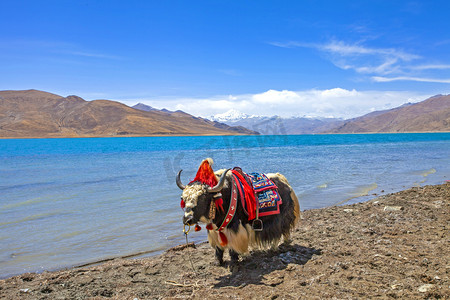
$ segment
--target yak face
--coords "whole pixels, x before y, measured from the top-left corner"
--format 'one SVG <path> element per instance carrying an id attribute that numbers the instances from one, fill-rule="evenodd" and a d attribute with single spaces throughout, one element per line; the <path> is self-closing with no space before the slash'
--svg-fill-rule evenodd
<path id="1" fill-rule="evenodd" d="M 183 218 L 183 224 L 188 225 L 192 225 L 198 223 L 199 221 L 207 223 L 208 215 L 213 196 L 207 191 L 208 186 L 199 182 L 193 182 L 185 187 L 181 197 L 185 204 L 185 212 Z"/>
<path id="2" fill-rule="evenodd" d="M 222 190 L 225 182 L 226 174 L 229 170 L 228 168 L 221 176 L 216 185 L 212 187 L 204 182 L 198 181 L 194 181 L 185 186 L 182 183 L 180 177 L 182 170 L 178 172 L 176 179 L 177 186 L 183 191 L 181 198 L 185 205 L 185 213 L 183 217 L 183 224 L 188 225 L 193 225 L 200 221 L 208 224 L 209 210 L 214 196 Z M 215 176 L 211 168 L 211 172 L 210 176 Z M 207 160 L 206 162 L 209 167 L 209 163 Z"/>

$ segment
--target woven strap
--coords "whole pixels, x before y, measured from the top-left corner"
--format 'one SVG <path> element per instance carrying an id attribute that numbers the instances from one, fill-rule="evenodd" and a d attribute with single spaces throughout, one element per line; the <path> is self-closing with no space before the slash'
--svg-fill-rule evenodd
<path id="1" fill-rule="evenodd" d="M 232 183 L 232 188 L 230 204 L 225 218 L 224 219 L 221 225 L 218 229 L 218 231 L 222 231 L 225 227 L 226 228 L 233 218 L 235 214 L 237 207 L 237 194 L 238 196 L 237 189 L 237 185 L 236 180 L 234 175 L 231 177 L 233 178 Z"/>

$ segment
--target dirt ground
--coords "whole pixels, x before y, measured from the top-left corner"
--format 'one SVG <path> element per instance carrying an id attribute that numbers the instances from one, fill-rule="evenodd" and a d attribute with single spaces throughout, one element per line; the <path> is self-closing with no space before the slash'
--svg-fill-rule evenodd
<path id="1" fill-rule="evenodd" d="M 311 210 L 303 212 L 300 227 L 293 233 L 291 245 L 283 244 L 275 251 L 254 251 L 234 265 L 216 266 L 214 262 L 214 250 L 207 244 L 176 247 L 159 256 L 140 259 L 118 259 L 100 265 L 39 274 L 28 273 L 0 281 L 0 299 L 181 299 L 185 298 L 200 299 L 354 299 L 378 298 L 421 299 L 450 299 L 450 238 L 449 234 L 450 214 L 450 182 L 442 185 L 421 187 L 383 196 L 365 203 Z"/>

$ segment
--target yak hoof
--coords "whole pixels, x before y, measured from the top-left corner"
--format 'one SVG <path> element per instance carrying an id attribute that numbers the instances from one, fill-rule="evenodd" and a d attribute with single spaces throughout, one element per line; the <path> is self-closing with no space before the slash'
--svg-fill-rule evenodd
<path id="1" fill-rule="evenodd" d="M 229 253 L 231 258 L 231 263 L 235 264 L 236 263 L 239 261 L 239 254 L 233 250 L 230 249 Z"/>
<path id="2" fill-rule="evenodd" d="M 211 263 L 212 266 L 216 266 L 219 267 L 224 266 L 224 261 L 222 260 L 216 259 L 212 262 Z"/>
<path id="3" fill-rule="evenodd" d="M 216 257 L 215 263 L 216 265 L 221 266 L 224 264 L 223 258 L 224 252 L 225 251 L 217 247 L 215 249 L 215 259 Z"/>

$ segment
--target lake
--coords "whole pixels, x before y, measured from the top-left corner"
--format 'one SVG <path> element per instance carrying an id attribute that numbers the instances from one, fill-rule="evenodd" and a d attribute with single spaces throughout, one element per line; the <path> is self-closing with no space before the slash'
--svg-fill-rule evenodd
<path id="1" fill-rule="evenodd" d="M 239 166 L 246 172 L 279 172 L 285 175 L 299 197 L 301 210 L 366 201 L 378 195 L 394 192 L 414 186 L 442 183 L 450 179 L 450 133 L 412 133 L 408 134 L 359 134 L 275 136 L 224 136 L 54 139 L 0 139 L 0 278 L 22 273 L 59 269 L 110 258 L 142 253 L 153 255 L 184 242 L 181 219 L 183 213 L 179 205 L 181 192 L 175 184 L 176 173 L 183 168 L 182 179 L 185 184 L 193 179 L 199 164 L 205 157 L 213 157 L 215 170 Z M 206 241 L 206 230 L 189 234 L 190 241 Z"/>

